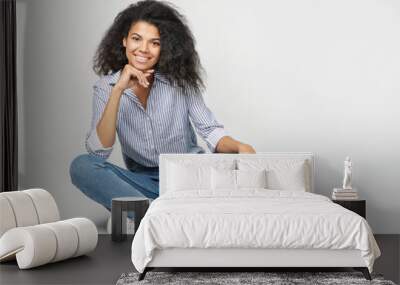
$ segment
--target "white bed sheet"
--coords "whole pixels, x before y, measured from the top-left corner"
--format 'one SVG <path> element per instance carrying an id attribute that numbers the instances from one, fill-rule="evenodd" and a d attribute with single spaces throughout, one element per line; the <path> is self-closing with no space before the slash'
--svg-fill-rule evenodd
<path id="1" fill-rule="evenodd" d="M 132 261 L 136 269 L 141 273 L 152 259 L 155 249 L 178 248 L 271 248 L 278 249 L 282 248 L 299 249 L 358 249 L 371 273 L 374 261 L 381 254 L 368 223 L 360 216 L 332 202 L 327 197 L 316 194 L 304 192 L 257 189 L 243 189 L 239 191 L 224 191 L 217 193 L 211 193 L 196 191 L 171 192 L 165 194 L 153 201 L 139 227 L 132 244 Z"/>

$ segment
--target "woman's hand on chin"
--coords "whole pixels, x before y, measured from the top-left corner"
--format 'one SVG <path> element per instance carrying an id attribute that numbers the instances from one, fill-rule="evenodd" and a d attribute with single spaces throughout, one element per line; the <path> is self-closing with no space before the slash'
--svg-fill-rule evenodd
<path id="1" fill-rule="evenodd" d="M 116 82 L 116 87 L 124 91 L 125 89 L 132 88 L 137 84 L 139 84 L 145 88 L 149 87 L 149 83 L 148 78 L 149 77 L 154 73 L 153 69 L 145 71 L 142 71 L 137 69 L 130 64 L 126 64 L 123 69 L 120 75 L 120 77 L 117 83 Z"/>

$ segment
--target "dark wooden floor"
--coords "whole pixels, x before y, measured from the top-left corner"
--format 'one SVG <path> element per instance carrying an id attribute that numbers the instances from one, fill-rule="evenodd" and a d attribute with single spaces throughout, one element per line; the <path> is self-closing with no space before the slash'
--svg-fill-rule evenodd
<path id="1" fill-rule="evenodd" d="M 28 270 L 19 270 L 15 262 L 4 263 L 0 265 L 0 285 L 13 284 L 115 284 L 121 274 L 125 272 L 133 272 L 134 268 L 131 262 L 130 255 L 131 240 L 120 243 L 115 243 L 111 241 L 110 236 L 106 235 L 100 235 L 98 245 L 95 251 L 88 255 Z M 384 274 L 385 278 L 393 281 L 399 284 L 400 274 L 400 235 L 375 235 L 376 239 L 382 252 L 382 256 L 375 262 L 374 272 Z"/>
<path id="2" fill-rule="evenodd" d="M 16 262 L 11 262 L 0 264 L 0 285 L 11 284 L 115 284 L 121 274 L 125 272 L 131 272 L 135 270 L 130 259 L 131 241 L 127 241 L 119 243 L 111 242 L 111 235 L 99 235 L 99 240 L 96 250 L 86 256 L 83 256 L 26 270 L 18 270 Z"/>

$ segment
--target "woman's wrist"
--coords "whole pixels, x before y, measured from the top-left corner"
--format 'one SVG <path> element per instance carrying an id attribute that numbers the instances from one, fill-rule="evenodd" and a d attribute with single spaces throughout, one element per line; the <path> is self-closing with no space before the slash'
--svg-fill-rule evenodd
<path id="1" fill-rule="evenodd" d="M 217 144 L 216 148 L 216 152 L 223 153 L 256 153 L 254 149 L 251 145 L 240 142 L 236 140 L 229 136 L 225 136 L 221 138 Z"/>
<path id="2" fill-rule="evenodd" d="M 115 94 L 121 96 L 123 92 L 125 90 L 117 85 L 113 85 L 115 86 L 112 88 L 112 94 Z"/>

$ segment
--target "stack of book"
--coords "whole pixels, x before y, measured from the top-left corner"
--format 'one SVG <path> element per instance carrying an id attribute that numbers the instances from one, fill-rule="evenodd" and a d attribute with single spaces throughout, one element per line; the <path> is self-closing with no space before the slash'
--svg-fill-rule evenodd
<path id="1" fill-rule="evenodd" d="M 334 188 L 333 191 L 332 195 L 332 199 L 337 200 L 355 200 L 359 199 L 358 193 L 356 189 L 350 189 Z"/>

